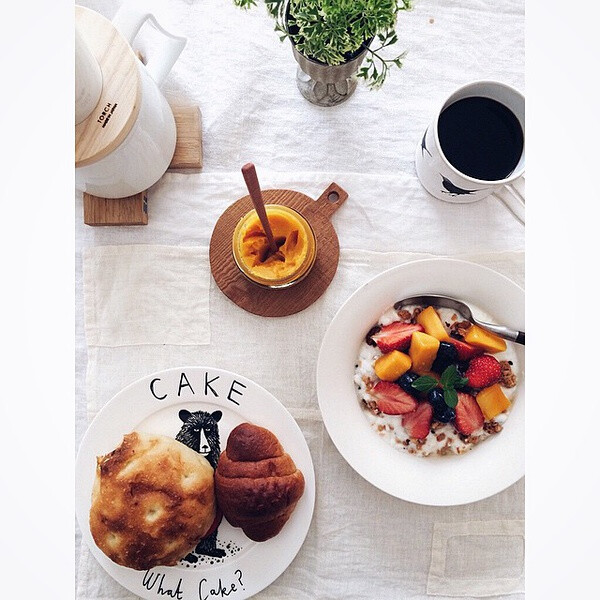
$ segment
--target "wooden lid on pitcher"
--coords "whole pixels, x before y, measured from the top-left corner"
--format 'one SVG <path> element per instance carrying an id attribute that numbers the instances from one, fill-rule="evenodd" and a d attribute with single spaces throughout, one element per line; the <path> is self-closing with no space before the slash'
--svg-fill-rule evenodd
<path id="1" fill-rule="evenodd" d="M 137 118 L 141 102 L 141 77 L 139 71 L 139 60 L 129 44 L 109 20 L 93 10 L 76 5 L 75 21 L 77 29 L 98 63 L 102 73 L 102 89 L 99 100 L 89 116 L 75 126 L 75 167 L 82 167 L 93 163 L 105 157 L 117 148 L 128 135 Z"/>

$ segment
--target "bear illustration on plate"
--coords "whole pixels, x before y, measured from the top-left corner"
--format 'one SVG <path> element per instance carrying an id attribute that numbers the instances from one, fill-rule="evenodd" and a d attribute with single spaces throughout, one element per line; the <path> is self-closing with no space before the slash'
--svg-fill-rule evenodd
<path id="1" fill-rule="evenodd" d="M 218 423 L 222 416 L 222 412 L 218 410 L 211 413 L 204 411 L 191 412 L 182 408 L 179 412 L 179 417 L 183 424 L 175 439 L 204 456 L 215 470 L 221 453 L 220 444 L 219 428 Z M 221 558 L 225 556 L 225 551 L 216 545 L 217 540 L 218 528 L 222 515 L 218 514 L 214 529 L 205 537 L 199 541 L 193 553 L 186 556 L 184 560 L 191 562 L 197 562 L 197 555 Z"/>

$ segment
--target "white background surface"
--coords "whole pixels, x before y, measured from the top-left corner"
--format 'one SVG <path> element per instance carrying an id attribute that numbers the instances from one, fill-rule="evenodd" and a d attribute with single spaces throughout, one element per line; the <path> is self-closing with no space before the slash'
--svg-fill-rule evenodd
<path id="1" fill-rule="evenodd" d="M 72 7 L 69 2 L 33 2 L 13 5 L 1 42 L 5 84 L 9 90 L 0 116 L 3 134 L 3 160 L 8 161 L 0 191 L 7 210 L 2 221 L 2 275 L 12 293 L 4 294 L 5 321 L 3 335 L 6 352 L 4 391 L 2 418 L 18 424 L 27 414 L 30 439 L 43 440 L 42 456 L 39 443 L 24 444 L 21 428 L 9 427 L 2 437 L 3 456 L 13 456 L 19 447 L 19 460 L 4 461 L 3 490 L 4 509 L 15 516 L 7 521 L 2 545 L 3 589 L 26 597 L 67 598 L 72 596 L 73 521 L 72 479 L 73 433 L 73 270 L 72 139 L 71 27 Z M 553 346 L 555 332 L 547 327 L 556 317 L 556 306 L 547 300 L 546 291 L 567 289 L 574 305 L 584 301 L 590 285 L 588 257 L 597 257 L 595 220 L 582 218 L 597 199 L 595 146 L 600 130 L 596 107 L 597 71 L 591 68 L 598 51 L 594 12 L 586 6 L 571 10 L 560 4 L 532 1 L 527 5 L 528 85 L 528 270 L 529 382 L 534 381 L 539 395 L 559 409 L 565 399 L 546 376 L 546 349 Z M 549 461 L 546 446 L 538 444 L 546 424 L 535 411 L 530 418 L 528 489 L 528 582 L 531 598 L 562 598 L 579 592 L 583 598 L 595 582 L 594 566 L 598 561 L 596 503 L 599 484 L 593 461 L 594 438 L 579 439 L 577 461 L 568 453 L 554 453 Z M 570 384 L 571 394 L 590 410 L 587 380 Z M 30 561 L 32 542 L 44 550 L 44 561 L 37 561 L 35 582 Z M 594 338 L 580 346 L 584 355 L 593 355 Z M 46 194 L 32 193 L 31 184 L 45 186 Z M 576 335 L 575 329 L 563 337 L 566 346 Z M 23 126 L 37 115 L 35 131 Z M 46 510 L 39 510 L 41 496 Z"/>

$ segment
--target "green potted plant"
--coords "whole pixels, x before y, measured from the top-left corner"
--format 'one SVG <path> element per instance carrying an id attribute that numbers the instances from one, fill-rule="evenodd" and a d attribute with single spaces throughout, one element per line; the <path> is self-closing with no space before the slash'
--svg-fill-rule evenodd
<path id="1" fill-rule="evenodd" d="M 295 59 L 298 63 L 297 82 L 302 95 L 312 102 L 321 106 L 333 106 L 345 101 L 355 90 L 358 78 L 362 78 L 371 89 L 379 88 L 383 84 L 392 68 L 401 67 L 405 52 L 387 59 L 381 52 L 394 45 L 398 40 L 395 29 L 398 13 L 411 7 L 411 0 L 264 0 L 268 11 L 276 21 L 275 29 L 281 34 L 281 39 L 290 38 Z M 234 0 L 235 4 L 243 8 L 256 7 L 256 0 Z"/>

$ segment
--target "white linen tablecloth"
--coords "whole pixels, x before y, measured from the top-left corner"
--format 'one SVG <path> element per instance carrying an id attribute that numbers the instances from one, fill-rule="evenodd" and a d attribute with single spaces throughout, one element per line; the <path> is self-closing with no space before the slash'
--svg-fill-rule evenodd
<path id="1" fill-rule="evenodd" d="M 471 205 L 452 205 L 433 199 L 424 192 L 416 178 L 413 163 L 415 147 L 441 101 L 454 88 L 472 79 L 500 79 L 523 90 L 524 6 L 519 0 L 416 1 L 414 11 L 399 14 L 399 49 L 409 50 L 405 65 L 376 93 L 361 87 L 345 105 L 328 109 L 315 107 L 301 97 L 295 85 L 295 65 L 288 42 L 281 45 L 263 5 L 245 13 L 226 0 L 173 0 L 158 4 L 158 17 L 168 29 L 188 37 L 188 44 L 166 82 L 164 92 L 174 102 L 199 104 L 203 117 L 204 166 L 201 174 L 166 174 L 149 192 L 149 225 L 142 227 L 94 228 L 83 225 L 81 194 L 76 192 L 76 322 L 77 445 L 95 412 L 126 384 L 157 370 L 189 364 L 210 364 L 246 375 L 273 393 L 293 413 L 309 443 L 317 476 L 317 509 L 305 544 L 289 569 L 257 598 L 396 598 L 522 596 L 522 523 L 524 512 L 524 481 L 482 502 L 450 508 L 416 506 L 390 497 L 364 482 L 337 453 L 320 420 L 315 389 L 316 354 L 328 323 L 348 295 L 373 275 L 400 262 L 425 256 L 457 256 L 490 266 L 524 286 L 524 227 L 495 196 Z M 129 252 L 116 246 L 161 254 L 160 247 L 179 248 L 206 269 L 207 248 L 215 221 L 229 204 L 246 193 L 239 169 L 247 160 L 256 163 L 262 186 L 293 188 L 316 198 L 332 180 L 348 191 L 350 197 L 332 218 L 342 248 L 338 273 L 324 296 L 306 311 L 284 319 L 263 319 L 244 312 L 226 299 L 211 279 L 207 298 L 209 338 L 200 330 L 194 339 L 160 346 L 149 337 L 144 344 L 144 322 L 136 329 L 137 343 L 123 340 L 90 337 L 83 307 L 92 300 L 88 287 L 84 295 L 84 255 L 98 262 L 100 254 Z M 298 368 L 282 376 L 284 361 L 273 349 L 274 368 L 248 371 L 250 349 L 232 344 L 241 331 L 273 340 L 273 348 L 289 342 L 289 331 L 305 331 L 304 323 L 312 325 L 296 342 Z M 85 547 L 78 548 L 77 600 L 113 600 L 134 597 L 105 575 Z M 79 2 L 111 18 L 120 2 L 87 0 Z M 439 566 L 444 543 L 451 554 L 445 571 Z M 481 581 L 468 584 L 468 564 L 478 571 Z M 453 527 L 473 533 L 472 538 L 451 536 Z M 94 288 L 95 300 L 106 299 L 101 288 Z M 366 508 L 372 520 L 355 518 Z M 111 314 L 104 311 L 102 324 L 111 323 Z M 456 562 L 457 551 L 469 559 L 464 563 Z M 132 277 L 140 266 L 132 262 Z"/>

